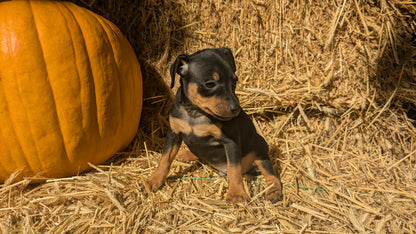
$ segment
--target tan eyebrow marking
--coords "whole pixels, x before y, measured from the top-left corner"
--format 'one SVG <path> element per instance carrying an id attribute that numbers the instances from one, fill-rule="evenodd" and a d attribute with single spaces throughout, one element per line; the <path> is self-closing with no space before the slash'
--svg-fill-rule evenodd
<path id="1" fill-rule="evenodd" d="M 212 78 L 213 76 L 214 80 L 219 81 L 220 79 L 220 77 L 218 73 L 216 72 L 215 71 L 212 75 Z"/>

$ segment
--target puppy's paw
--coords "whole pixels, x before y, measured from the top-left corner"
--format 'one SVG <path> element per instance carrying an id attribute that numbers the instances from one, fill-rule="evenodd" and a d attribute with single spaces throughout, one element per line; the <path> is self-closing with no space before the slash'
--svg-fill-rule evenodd
<path id="1" fill-rule="evenodd" d="M 177 160 L 183 162 L 194 161 L 198 159 L 198 157 L 196 156 L 188 150 L 185 150 L 183 149 L 179 151 L 175 158 Z"/>
<path id="2" fill-rule="evenodd" d="M 248 196 L 244 190 L 245 189 L 230 189 L 230 190 L 228 193 L 226 198 L 227 202 L 228 202 L 234 205 L 235 204 L 244 202 L 249 201 L 249 197 Z"/>
<path id="3" fill-rule="evenodd" d="M 150 190 L 154 192 L 160 188 L 163 184 L 164 182 L 164 178 L 161 178 L 157 176 L 152 175 L 152 176 L 148 178 L 145 182 Z"/>
<path id="4" fill-rule="evenodd" d="M 275 178 L 273 180 L 269 181 L 268 180 L 268 185 L 273 184 L 273 186 L 267 191 L 266 195 L 266 199 L 272 201 L 270 202 L 275 203 L 283 200 L 282 187 L 282 185 L 279 179 Z"/>
<path id="5" fill-rule="evenodd" d="M 272 203 L 276 203 L 276 202 L 284 200 L 283 199 L 283 195 L 281 189 L 274 186 L 266 193 L 266 199 L 271 201 Z"/>

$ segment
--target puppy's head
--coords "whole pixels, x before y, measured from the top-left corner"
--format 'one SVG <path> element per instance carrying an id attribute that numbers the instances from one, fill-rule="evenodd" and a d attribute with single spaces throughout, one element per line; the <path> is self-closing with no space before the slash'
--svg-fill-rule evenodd
<path id="1" fill-rule="evenodd" d="M 235 94 L 237 78 L 235 74 L 236 68 L 234 58 L 230 49 L 226 48 L 221 48 L 217 49 L 207 49 L 199 51 L 191 55 L 185 54 L 179 55 L 175 61 L 171 66 L 170 72 L 171 76 L 171 88 L 173 88 L 175 81 L 175 74 L 179 74 L 181 78 L 180 81 L 182 90 L 186 97 L 196 106 L 205 112 L 220 120 L 229 120 L 237 116 L 240 111 L 240 107 L 238 99 Z"/>

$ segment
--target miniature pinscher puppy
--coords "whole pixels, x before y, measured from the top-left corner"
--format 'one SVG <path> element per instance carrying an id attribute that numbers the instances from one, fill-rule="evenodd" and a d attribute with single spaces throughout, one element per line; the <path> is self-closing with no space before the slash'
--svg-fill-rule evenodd
<path id="1" fill-rule="evenodd" d="M 181 87 L 177 90 L 169 117 L 170 128 L 168 132 L 162 157 L 156 170 L 146 182 L 152 191 L 157 190 L 164 182 L 171 165 L 177 154 L 183 140 L 190 150 L 187 157 L 190 159 L 197 158 L 209 164 L 219 171 L 228 175 L 229 189 L 226 200 L 233 204 L 249 200 L 243 186 L 242 174 L 250 170 L 253 164 L 257 165 L 264 177 L 268 186 L 273 185 L 266 194 L 266 198 L 274 202 L 282 200 L 282 192 L 281 183 L 273 169 L 272 164 L 268 156 L 268 146 L 263 137 L 259 135 L 249 117 L 241 108 L 235 92 L 237 80 L 235 62 L 231 50 L 227 48 L 201 50 L 191 55 L 185 54 L 179 55 L 171 66 L 170 71 L 172 89 L 175 82 L 175 74 L 179 74 Z"/>

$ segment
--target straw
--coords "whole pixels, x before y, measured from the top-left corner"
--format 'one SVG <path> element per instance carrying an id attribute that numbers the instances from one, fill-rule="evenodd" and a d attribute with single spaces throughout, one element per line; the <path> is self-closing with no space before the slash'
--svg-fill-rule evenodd
<path id="1" fill-rule="evenodd" d="M 68 178 L 52 178 L 41 184 L 29 184 L 30 178 L 19 182 L 14 180 L 16 174 L 0 187 L 0 233 L 114 233 L 277 233 L 416 233 L 416 131 L 414 119 L 409 118 L 416 100 L 415 63 L 415 25 L 416 5 L 410 1 L 349 1 L 343 0 L 327 1 L 249 0 L 227 1 L 218 0 L 188 1 L 81 0 L 76 3 L 110 19 L 123 31 L 133 47 L 141 64 L 144 84 L 143 112 L 137 134 L 128 148 L 103 165 L 92 165 L 93 170 Z M 239 80 L 236 92 L 242 105 L 264 136 L 270 147 L 270 158 L 283 183 L 283 200 L 274 204 L 264 198 L 269 188 L 262 175 L 243 175 L 244 185 L 251 201 L 234 206 L 225 201 L 229 182 L 209 166 L 199 162 L 174 162 L 164 186 L 154 193 L 143 183 L 158 165 L 168 127 L 168 115 L 173 95 L 179 85 L 178 76 L 174 88 L 170 91 L 170 65 L 179 54 L 195 52 L 199 49 L 228 46 L 234 52 Z"/>

